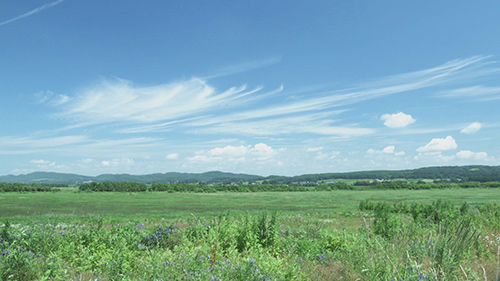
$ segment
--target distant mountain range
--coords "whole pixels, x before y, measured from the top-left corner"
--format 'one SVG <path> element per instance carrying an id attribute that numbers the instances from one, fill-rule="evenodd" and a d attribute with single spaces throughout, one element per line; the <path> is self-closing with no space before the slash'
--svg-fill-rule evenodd
<path id="1" fill-rule="evenodd" d="M 254 175 L 227 173 L 216 171 L 201 173 L 181 173 L 175 172 L 150 174 L 146 175 L 114 174 L 104 174 L 94 177 L 75 174 L 48 172 L 35 172 L 23 175 L 14 175 L 0 176 L 0 182 L 13 183 L 31 183 L 54 184 L 62 184 L 77 185 L 88 182 L 104 182 L 108 181 L 117 182 L 127 181 L 132 182 L 150 183 L 161 182 L 179 182 L 188 183 L 209 182 L 220 181 L 224 182 L 239 181 L 253 181 L 265 179 L 263 177 Z"/>
<path id="2" fill-rule="evenodd" d="M 220 182 L 224 183 L 237 182 L 242 182 L 265 181 L 272 183 L 287 183 L 301 181 L 318 181 L 336 179 L 452 179 L 458 179 L 466 181 L 500 181 L 500 166 L 491 166 L 472 165 L 468 166 L 436 167 L 429 167 L 416 169 L 392 171 L 388 170 L 335 173 L 310 174 L 291 177 L 279 176 L 272 176 L 264 177 L 255 175 L 228 173 L 216 171 L 201 173 L 181 173 L 175 172 L 150 174 L 146 175 L 114 174 L 105 174 L 93 177 L 74 174 L 47 172 L 38 172 L 22 175 L 14 175 L 0 176 L 0 182 L 15 183 L 28 183 L 59 184 L 78 185 L 86 182 L 125 181 L 146 183 L 165 182 L 197 183 L 200 182 Z"/>

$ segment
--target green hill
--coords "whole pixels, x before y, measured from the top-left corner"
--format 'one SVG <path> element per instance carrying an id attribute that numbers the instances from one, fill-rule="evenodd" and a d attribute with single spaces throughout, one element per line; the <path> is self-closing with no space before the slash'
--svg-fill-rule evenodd
<path id="1" fill-rule="evenodd" d="M 228 173 L 218 171 L 214 171 L 202 173 L 183 173 L 173 172 L 142 175 L 118 174 L 103 174 L 95 177 L 72 174 L 45 172 L 36 172 L 24 175 L 14 175 L 0 176 L 0 182 L 12 183 L 16 182 L 23 183 L 58 184 L 78 185 L 87 182 L 124 182 L 122 181 L 147 183 L 145 184 L 158 183 L 177 182 L 184 183 L 217 182 L 225 183 L 240 182 L 267 181 L 271 183 L 287 183 L 305 181 L 315 182 L 324 180 L 345 179 L 383 179 L 387 180 L 396 179 L 457 179 L 463 181 L 478 181 L 482 182 L 493 181 L 500 181 L 500 166 L 491 166 L 471 165 L 467 166 L 429 167 L 405 170 L 391 170 L 364 171 L 341 173 L 333 173 L 311 174 L 290 177 L 280 176 L 274 176 L 264 177 L 255 175 Z"/>

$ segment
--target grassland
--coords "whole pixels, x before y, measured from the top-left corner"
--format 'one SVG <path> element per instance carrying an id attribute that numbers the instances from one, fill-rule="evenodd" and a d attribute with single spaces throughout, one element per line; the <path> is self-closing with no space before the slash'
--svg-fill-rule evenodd
<path id="1" fill-rule="evenodd" d="M 0 193 L 0 279 L 5 280 L 468 280 L 497 280 L 500 267 L 500 195 L 497 189 L 456 189 L 425 190 L 347 190 L 302 192 L 210 193 L 178 193 L 156 192 L 124 193 L 115 192 L 91 193 L 68 189 L 57 192 L 29 193 Z M 359 206 L 363 200 L 365 208 L 360 213 Z"/>
<path id="2" fill-rule="evenodd" d="M 247 193 L 175 193 L 157 192 L 123 193 L 112 192 L 104 193 L 91 193 L 79 192 L 73 189 L 64 189 L 60 192 L 46 193 L 0 193 L 0 217 L 16 220 L 31 220 L 35 218 L 46 216 L 60 216 L 69 217 L 90 216 L 113 217 L 125 219 L 185 219 L 194 214 L 198 216 L 212 216 L 223 212 L 230 211 L 237 214 L 242 212 L 275 211 L 285 214 L 313 215 L 322 217 L 326 215 L 332 216 L 358 212 L 359 202 L 365 200 L 397 202 L 405 201 L 428 202 L 438 199 L 448 200 L 457 204 L 464 202 L 483 204 L 493 201 L 500 201 L 500 192 L 496 189 L 455 189 L 433 190 L 374 190 L 352 191 L 342 190 L 322 192 L 269 192 Z"/>

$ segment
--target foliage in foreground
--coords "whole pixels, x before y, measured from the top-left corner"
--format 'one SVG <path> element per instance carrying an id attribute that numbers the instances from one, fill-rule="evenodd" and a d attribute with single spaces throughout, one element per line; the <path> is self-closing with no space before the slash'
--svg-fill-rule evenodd
<path id="1" fill-rule="evenodd" d="M 206 219 L 193 218 L 191 222 L 166 225 L 156 222 L 133 222 L 122 224 L 113 224 L 102 219 L 87 218 L 77 225 L 66 225 L 58 217 L 42 223 L 34 222 L 28 225 L 12 225 L 6 222 L 0 232 L 0 280 L 358 280 L 495 280 L 499 268 L 500 232 L 500 204 L 494 203 L 478 206 L 466 204 L 456 206 L 444 201 L 437 201 L 431 204 L 373 202 L 363 201 L 360 206 L 363 223 L 357 230 L 336 227 L 329 221 L 264 213 L 234 217 L 228 213 Z"/>

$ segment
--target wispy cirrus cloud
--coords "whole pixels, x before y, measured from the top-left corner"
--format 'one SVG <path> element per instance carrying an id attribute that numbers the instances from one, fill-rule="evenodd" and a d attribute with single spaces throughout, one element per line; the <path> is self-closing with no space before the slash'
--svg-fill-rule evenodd
<path id="1" fill-rule="evenodd" d="M 65 1 L 66 0 L 58 0 L 53 2 L 45 4 L 35 9 L 29 11 L 23 14 L 10 19 L 2 22 L 0 22 L 0 26 L 6 25 L 30 16 L 34 15 L 43 11 L 51 8 Z"/>
<path id="2" fill-rule="evenodd" d="M 334 120 L 326 119 L 321 118 L 326 114 L 310 114 L 306 115 L 260 120 L 246 120 L 243 122 L 229 122 L 216 124 L 193 131 L 200 133 L 217 133 L 236 134 L 265 136 L 266 135 L 271 136 L 291 134 L 306 134 L 329 135 L 334 135 L 342 137 L 350 137 L 367 135 L 375 132 L 375 130 L 368 128 L 360 128 L 353 125 L 337 126 L 333 126 Z"/>
<path id="3" fill-rule="evenodd" d="M 244 72 L 251 70 L 269 66 L 280 62 L 282 58 L 280 57 L 275 57 L 261 60 L 256 60 L 242 63 L 225 67 L 215 70 L 215 73 L 202 78 L 205 80 L 223 76 L 233 75 L 234 74 Z"/>
<path id="4" fill-rule="evenodd" d="M 438 97 L 449 98 L 467 98 L 479 101 L 485 101 L 500 100 L 500 87 L 489 87 L 477 85 L 475 86 L 462 88 L 443 91 L 441 91 L 436 94 Z"/>
<path id="5" fill-rule="evenodd" d="M 300 133 L 349 137 L 363 136 L 374 133 L 374 129 L 361 127 L 357 124 L 347 123 L 338 116 L 349 110 L 348 106 L 364 101 L 397 94 L 403 94 L 416 90 L 461 81 L 467 78 L 490 74 L 496 70 L 490 67 L 492 63 L 487 56 L 476 56 L 459 60 L 454 60 L 433 68 L 387 77 L 359 87 L 337 90 L 314 91 L 291 97 L 283 86 L 267 92 L 261 87 L 250 87 L 244 84 L 221 91 L 204 79 L 197 78 L 147 87 L 136 86 L 133 82 L 121 79 L 105 80 L 72 97 L 68 97 L 60 106 L 61 111 L 58 116 L 70 121 L 77 126 L 86 126 L 112 124 L 120 126 L 114 131 L 120 133 L 146 133 L 179 130 L 189 133 L 215 133 L 249 134 L 258 136 Z M 404 115 L 407 119 L 404 126 L 414 122 L 413 117 Z"/>
<path id="6" fill-rule="evenodd" d="M 133 124 L 138 123 L 146 124 L 160 121 L 175 120 L 185 118 L 219 108 L 223 108 L 225 104 L 241 99 L 260 90 L 259 88 L 249 90 L 246 85 L 231 88 L 223 92 L 219 93 L 204 80 L 194 78 L 189 80 L 149 87 L 137 87 L 130 81 L 119 79 L 108 81 L 104 81 L 78 95 L 65 103 L 63 111 L 57 116 L 71 119 L 76 122 L 85 125 L 99 124 L 116 122 Z"/>
<path id="7" fill-rule="evenodd" d="M 113 156 L 122 154 L 133 155 L 143 155 L 150 151 L 154 151 L 158 149 L 158 143 L 161 143 L 162 139 L 157 138 L 141 137 L 121 139 L 94 139 L 88 136 L 82 135 L 67 135 L 69 136 L 46 137 L 34 136 L 18 137 L 14 136 L 6 137 L 0 137 L 0 155 L 18 155 L 34 153 L 60 153 L 68 156 L 91 157 L 98 157 L 110 155 Z"/>

